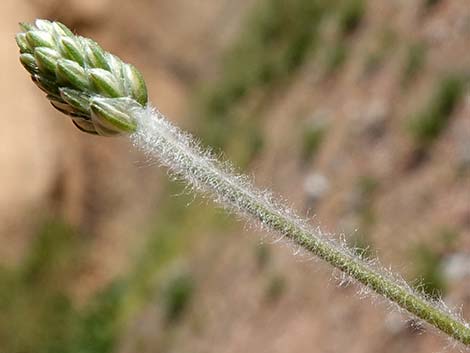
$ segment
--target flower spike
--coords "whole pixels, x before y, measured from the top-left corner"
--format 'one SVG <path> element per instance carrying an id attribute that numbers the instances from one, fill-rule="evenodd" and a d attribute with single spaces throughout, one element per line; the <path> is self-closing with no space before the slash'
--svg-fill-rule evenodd
<path id="1" fill-rule="evenodd" d="M 72 122 L 82 131 L 103 136 L 112 136 L 134 132 L 137 125 L 135 119 L 130 112 L 132 107 L 138 106 L 145 107 L 148 102 L 146 85 L 141 73 L 132 65 L 124 62 L 112 54 L 105 51 L 96 43 L 90 39 L 75 35 L 62 23 L 39 19 L 32 23 L 24 23 L 20 24 L 22 31 L 16 35 L 16 41 L 20 50 L 20 62 L 31 75 L 33 81 L 41 90 L 45 92 L 53 107 L 72 118 Z"/>

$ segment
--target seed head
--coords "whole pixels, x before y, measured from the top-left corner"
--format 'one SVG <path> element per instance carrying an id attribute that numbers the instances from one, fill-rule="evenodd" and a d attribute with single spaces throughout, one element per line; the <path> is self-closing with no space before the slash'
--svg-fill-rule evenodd
<path id="1" fill-rule="evenodd" d="M 137 124 L 131 113 L 133 106 L 147 106 L 147 89 L 141 73 L 132 65 L 124 62 L 114 55 L 105 51 L 95 42 L 90 39 L 75 35 L 62 23 L 45 20 L 36 20 L 34 24 L 24 23 L 20 24 L 22 31 L 16 35 L 16 41 L 20 50 L 20 62 L 31 75 L 33 81 L 47 96 L 54 108 L 71 117 L 74 124 L 81 130 L 85 132 L 105 136 L 112 136 L 135 131 Z"/>

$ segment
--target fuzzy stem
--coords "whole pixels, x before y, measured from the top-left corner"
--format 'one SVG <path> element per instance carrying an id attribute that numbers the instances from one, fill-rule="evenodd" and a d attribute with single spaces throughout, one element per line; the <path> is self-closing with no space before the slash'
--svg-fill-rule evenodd
<path id="1" fill-rule="evenodd" d="M 201 148 L 190 135 L 186 134 L 168 122 L 160 113 L 149 108 L 145 110 L 139 109 L 133 110 L 138 122 L 138 129 L 131 137 L 134 145 L 169 168 L 174 175 L 186 181 L 195 189 L 209 194 L 220 204 L 227 209 L 254 219 L 260 222 L 262 226 L 283 235 L 302 248 L 314 254 L 328 263 L 418 318 L 423 320 L 466 346 L 470 346 L 470 325 L 459 319 L 444 307 L 412 289 L 401 279 L 367 262 L 339 243 L 322 235 L 321 231 L 312 229 L 305 221 L 297 217 L 294 212 L 278 203 L 268 194 L 257 190 L 245 177 L 237 175 L 227 166 L 222 164 Z"/>

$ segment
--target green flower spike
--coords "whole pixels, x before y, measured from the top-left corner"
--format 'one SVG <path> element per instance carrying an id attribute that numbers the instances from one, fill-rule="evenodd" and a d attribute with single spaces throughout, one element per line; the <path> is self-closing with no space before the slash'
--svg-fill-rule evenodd
<path id="1" fill-rule="evenodd" d="M 72 122 L 82 131 L 103 136 L 112 136 L 134 132 L 137 126 L 135 119 L 130 113 L 132 107 L 138 106 L 145 107 L 148 101 L 146 85 L 141 74 L 133 65 L 122 62 L 118 57 L 105 51 L 96 43 L 90 39 L 75 35 L 62 23 L 43 20 L 36 20 L 34 24 L 24 23 L 20 24 L 22 31 L 15 36 L 20 52 L 20 62 L 31 75 L 33 81 L 41 90 L 45 92 L 53 107 L 72 118 Z"/>

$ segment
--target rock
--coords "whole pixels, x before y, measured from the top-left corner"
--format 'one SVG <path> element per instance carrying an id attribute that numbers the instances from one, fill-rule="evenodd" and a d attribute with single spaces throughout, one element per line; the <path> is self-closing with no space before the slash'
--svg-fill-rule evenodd
<path id="1" fill-rule="evenodd" d="M 470 253 L 458 252 L 459 253 L 454 253 L 444 258 L 442 263 L 442 267 L 445 277 L 452 281 L 457 281 L 465 279 L 465 278 L 470 279 Z"/>
<path id="2" fill-rule="evenodd" d="M 306 195 L 308 207 L 311 208 L 315 208 L 317 204 L 328 191 L 330 187 L 328 179 L 322 174 L 317 173 L 313 173 L 306 176 L 303 186 Z"/>
<path id="3" fill-rule="evenodd" d="M 370 141 L 375 141 L 382 137 L 385 132 L 386 128 L 386 121 L 389 114 L 389 109 L 385 102 L 381 100 L 374 100 L 366 107 L 365 111 L 360 112 L 354 118 L 354 131 L 356 136 L 364 138 Z"/>

